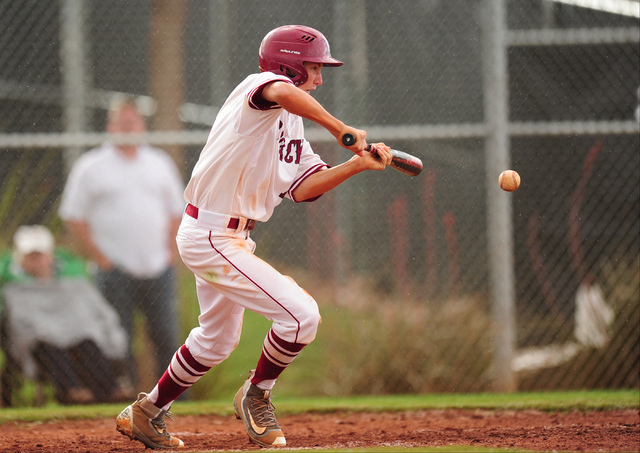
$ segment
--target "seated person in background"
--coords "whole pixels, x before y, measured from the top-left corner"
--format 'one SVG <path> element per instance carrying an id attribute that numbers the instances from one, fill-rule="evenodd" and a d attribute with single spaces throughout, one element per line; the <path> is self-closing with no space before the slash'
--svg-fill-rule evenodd
<path id="1" fill-rule="evenodd" d="M 114 372 L 113 361 L 124 360 L 128 339 L 117 314 L 90 281 L 83 261 L 63 250 L 55 248 L 55 241 L 50 231 L 44 225 L 20 226 L 14 236 L 14 250 L 0 257 L 0 310 L 3 320 L 3 348 L 27 377 L 35 378 L 38 370 L 53 384 L 57 400 L 64 404 L 75 404 L 127 400 L 132 392 L 119 385 Z"/>

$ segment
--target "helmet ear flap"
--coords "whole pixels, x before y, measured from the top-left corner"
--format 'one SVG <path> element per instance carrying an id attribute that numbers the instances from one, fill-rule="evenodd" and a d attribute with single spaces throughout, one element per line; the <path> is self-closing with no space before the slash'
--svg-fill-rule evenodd
<path id="1" fill-rule="evenodd" d="M 292 79 L 295 78 L 296 74 L 289 68 L 282 65 L 280 65 L 280 69 L 283 74 Z"/>
<path id="2" fill-rule="evenodd" d="M 280 69 L 279 74 L 283 75 L 291 79 L 295 86 L 299 86 L 303 84 L 307 81 L 308 77 L 306 69 L 303 64 L 301 65 L 296 65 L 293 67 L 286 65 L 281 64 L 279 67 Z M 296 66 L 300 66 L 300 68 L 294 67 Z"/>

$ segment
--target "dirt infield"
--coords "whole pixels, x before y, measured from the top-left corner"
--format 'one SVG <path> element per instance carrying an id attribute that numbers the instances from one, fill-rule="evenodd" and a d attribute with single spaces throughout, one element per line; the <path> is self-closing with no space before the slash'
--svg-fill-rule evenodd
<path id="1" fill-rule="evenodd" d="M 381 446 L 409 447 L 414 446 L 438 447 L 451 445 L 525 449 L 535 451 L 640 452 L 640 414 L 638 410 L 629 410 L 594 412 L 563 412 L 551 413 L 536 411 L 431 410 L 427 411 L 392 413 L 353 413 L 309 414 L 278 417 L 288 441 L 287 448 L 359 448 Z M 115 419 L 99 419 L 36 423 L 15 423 L 0 425 L 0 452 L 98 452 L 124 452 L 145 451 L 141 443 L 132 441 L 115 431 Z M 257 450 L 256 446 L 249 442 L 241 423 L 233 417 L 209 416 L 179 416 L 174 422 L 168 421 L 169 430 L 185 441 L 187 451 Z"/>

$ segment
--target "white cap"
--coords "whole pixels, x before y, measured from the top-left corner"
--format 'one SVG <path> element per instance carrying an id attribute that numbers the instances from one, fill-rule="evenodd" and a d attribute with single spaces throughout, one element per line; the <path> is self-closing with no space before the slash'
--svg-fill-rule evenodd
<path id="1" fill-rule="evenodd" d="M 55 241 L 53 236 L 49 229 L 41 225 L 34 225 L 30 226 L 20 226 L 14 235 L 14 250 L 19 256 L 24 256 L 34 252 L 49 253 L 53 253 L 55 246 Z"/>

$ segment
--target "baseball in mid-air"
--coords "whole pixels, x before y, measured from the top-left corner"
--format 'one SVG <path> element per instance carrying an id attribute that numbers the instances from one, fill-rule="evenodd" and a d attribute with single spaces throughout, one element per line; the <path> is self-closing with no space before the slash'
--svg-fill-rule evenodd
<path id="1" fill-rule="evenodd" d="M 498 180 L 500 188 L 505 191 L 510 192 L 517 190 L 520 185 L 521 180 L 520 176 L 516 171 L 512 170 L 504 170 L 499 176 L 499 180 Z"/>

